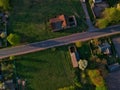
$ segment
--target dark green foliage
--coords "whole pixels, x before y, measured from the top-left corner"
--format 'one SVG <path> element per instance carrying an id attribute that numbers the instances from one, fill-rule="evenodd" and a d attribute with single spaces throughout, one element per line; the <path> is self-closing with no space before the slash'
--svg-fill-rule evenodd
<path id="1" fill-rule="evenodd" d="M 108 20 L 104 19 L 100 19 L 96 22 L 98 23 L 95 25 L 99 26 L 97 27 L 101 29 L 107 27 L 109 23 Z"/>
<path id="2" fill-rule="evenodd" d="M 0 0 L 0 8 L 4 10 L 6 10 L 10 9 L 9 0 Z"/>
<path id="3" fill-rule="evenodd" d="M 119 24 L 120 22 L 120 12 L 119 8 L 111 7 L 113 8 L 106 8 L 103 12 L 103 17 L 97 21 L 96 26 L 100 28 L 104 28 L 108 26 L 109 25 Z"/>
<path id="4" fill-rule="evenodd" d="M 120 1 L 120 0 L 107 0 L 108 3 L 110 7 L 112 7 L 116 4 L 118 4 L 116 3 Z"/>

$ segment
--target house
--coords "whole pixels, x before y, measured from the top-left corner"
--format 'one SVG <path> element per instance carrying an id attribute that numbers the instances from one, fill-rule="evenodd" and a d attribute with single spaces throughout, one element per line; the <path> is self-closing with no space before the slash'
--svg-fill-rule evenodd
<path id="1" fill-rule="evenodd" d="M 73 67 L 75 68 L 78 67 L 78 62 L 80 59 L 79 52 L 78 54 L 77 50 L 75 46 L 70 46 L 69 49 L 70 54 Z"/>
<path id="2" fill-rule="evenodd" d="M 63 15 L 60 15 L 56 17 L 49 20 L 50 26 L 52 30 L 53 31 L 57 31 L 68 28 L 75 27 L 77 25 L 76 21 L 75 16 L 68 16 L 61 14 Z"/>
<path id="3" fill-rule="evenodd" d="M 94 3 L 99 3 L 103 1 L 104 0 L 93 0 Z"/>
<path id="4" fill-rule="evenodd" d="M 107 43 L 103 43 L 97 47 L 99 48 L 99 49 L 101 53 L 105 54 L 109 55 L 107 54 L 111 54 L 111 46 Z"/>

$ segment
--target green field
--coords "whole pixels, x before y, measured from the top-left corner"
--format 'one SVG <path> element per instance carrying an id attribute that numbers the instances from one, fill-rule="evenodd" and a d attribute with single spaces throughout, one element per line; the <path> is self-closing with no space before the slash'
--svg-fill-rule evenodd
<path id="1" fill-rule="evenodd" d="M 27 86 L 26 90 L 56 90 L 63 87 L 73 85 L 74 71 L 72 67 L 71 60 L 69 55 L 68 48 L 67 46 L 63 46 L 65 47 L 54 48 L 39 52 L 29 54 L 17 57 L 16 60 L 16 64 L 18 76 L 20 76 L 22 78 L 26 78 L 27 80 Z"/>
<path id="2" fill-rule="evenodd" d="M 44 40 L 57 37 L 68 35 L 79 32 L 83 31 L 87 29 L 87 26 L 85 20 L 85 16 L 81 5 L 80 0 L 12 0 L 12 8 L 10 16 L 10 26 L 8 31 L 9 33 L 12 32 L 19 34 L 24 42 L 33 42 L 37 41 Z M 48 23 L 49 19 L 61 14 L 70 15 L 75 15 L 77 19 L 78 26 L 76 28 L 68 29 L 70 30 L 65 30 L 58 32 L 51 32 L 50 27 L 49 29 Z"/>

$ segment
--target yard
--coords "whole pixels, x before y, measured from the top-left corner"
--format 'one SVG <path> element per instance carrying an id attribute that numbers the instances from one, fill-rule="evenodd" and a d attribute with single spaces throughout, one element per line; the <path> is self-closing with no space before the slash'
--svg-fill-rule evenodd
<path id="1" fill-rule="evenodd" d="M 13 7 L 11 11 L 10 24 L 10 28 L 9 33 L 12 32 L 19 34 L 21 37 L 23 42 L 32 42 L 44 40 L 57 37 L 68 35 L 79 32 L 85 31 L 87 28 L 86 22 L 85 21 L 85 17 L 81 4 L 79 0 L 17 0 L 13 0 L 12 5 Z M 65 30 L 58 32 L 51 32 L 51 30 L 49 26 L 49 19 L 61 14 L 70 15 L 75 15 L 75 18 L 76 16 L 78 26 L 74 28 L 68 29 L 70 30 Z"/>
<path id="2" fill-rule="evenodd" d="M 39 52 L 34 53 L 21 56 L 17 57 L 16 63 L 18 76 L 24 79 L 28 79 L 27 80 L 26 90 L 57 90 L 58 88 L 62 88 L 68 86 L 73 85 L 74 71 L 72 67 L 71 61 L 70 58 L 68 51 L 68 47 L 64 46 L 65 47 L 54 48 Z"/>

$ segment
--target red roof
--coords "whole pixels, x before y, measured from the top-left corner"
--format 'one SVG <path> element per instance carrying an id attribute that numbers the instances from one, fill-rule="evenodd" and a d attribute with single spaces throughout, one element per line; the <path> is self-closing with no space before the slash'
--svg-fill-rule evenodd
<path id="1" fill-rule="evenodd" d="M 49 22 L 52 23 L 58 22 L 62 22 L 62 27 L 67 27 L 67 23 L 65 17 L 65 15 L 61 14 L 63 15 L 60 15 L 55 18 L 50 19 Z"/>

